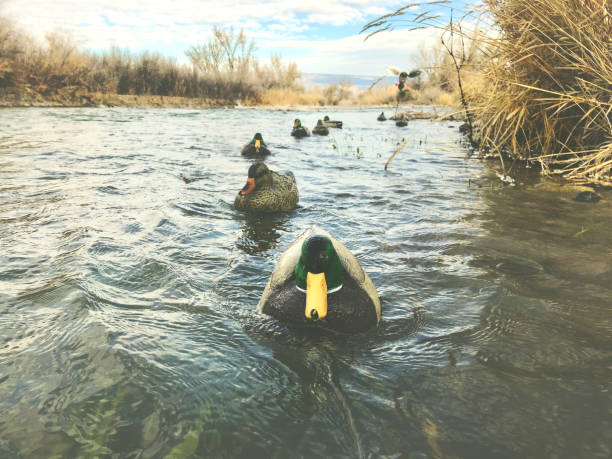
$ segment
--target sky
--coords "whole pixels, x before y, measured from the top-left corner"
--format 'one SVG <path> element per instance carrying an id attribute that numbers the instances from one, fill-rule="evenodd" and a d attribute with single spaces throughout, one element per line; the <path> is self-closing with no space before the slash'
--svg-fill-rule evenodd
<path id="1" fill-rule="evenodd" d="M 411 67 L 411 57 L 421 42 L 431 46 L 439 41 L 440 31 L 430 28 L 408 31 L 399 27 L 394 31 L 378 34 L 364 42 L 365 34 L 359 34 L 362 27 L 370 21 L 406 5 L 410 1 L 382 0 L 235 0 L 7 0 L 0 0 L 0 16 L 8 18 L 22 30 L 42 41 L 46 33 L 56 31 L 67 32 L 74 38 L 81 49 L 104 52 L 114 46 L 134 52 L 151 51 L 186 62 L 185 51 L 192 46 L 205 43 L 210 39 L 212 27 L 243 29 L 248 37 L 255 41 L 257 57 L 265 60 L 275 53 L 287 61 L 295 61 L 302 72 L 353 75 L 382 75 L 389 64 L 403 69 Z M 453 8 L 465 9 L 463 0 L 453 0 Z"/>

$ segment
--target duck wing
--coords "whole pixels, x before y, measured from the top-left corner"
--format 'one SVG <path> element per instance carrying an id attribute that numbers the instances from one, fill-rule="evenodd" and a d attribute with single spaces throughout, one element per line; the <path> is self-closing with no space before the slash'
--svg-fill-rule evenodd
<path id="1" fill-rule="evenodd" d="M 273 171 L 272 170 L 273 177 L 275 181 L 280 182 L 296 183 L 295 175 L 290 171 L 284 171 L 281 173 Z"/>
<path id="2" fill-rule="evenodd" d="M 260 312 L 273 290 L 281 288 L 284 284 L 293 274 L 301 253 L 301 248 L 304 241 L 313 234 L 313 227 L 302 232 L 298 237 L 284 252 L 279 259 L 271 275 L 265 288 L 259 303 L 258 308 Z"/>
<path id="3" fill-rule="evenodd" d="M 321 229 L 321 231 L 331 239 L 335 249 L 347 274 L 356 282 L 361 289 L 367 293 L 375 307 L 378 321 L 381 319 L 381 303 L 374 285 L 370 278 L 365 272 L 357 259 L 347 247 L 341 242 Z"/>

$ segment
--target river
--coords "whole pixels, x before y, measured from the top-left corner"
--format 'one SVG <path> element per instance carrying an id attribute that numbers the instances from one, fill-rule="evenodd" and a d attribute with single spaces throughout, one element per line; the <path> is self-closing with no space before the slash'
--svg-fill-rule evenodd
<path id="1" fill-rule="evenodd" d="M 514 184 L 498 180 L 498 165 L 471 157 L 454 122 L 412 121 L 404 128 L 376 120 L 377 110 L 337 110 L 329 113 L 231 109 L 33 108 L 0 110 L 0 457 L 195 457 L 578 458 L 609 457 L 612 453 L 612 231 L 612 192 L 601 190 L 598 204 L 575 202 L 572 194 L 545 191 L 535 173 L 517 177 Z M 350 247 L 375 284 L 382 301 L 383 320 L 378 328 L 354 336 L 290 328 L 257 312 L 257 303 L 279 256 L 301 231 L 316 223 Z M 266 164 L 274 171 L 292 170 L 300 191 L 299 208 L 289 213 L 255 217 L 233 210 L 233 199 L 244 184 L 250 163 L 238 151 L 258 131 L 273 152 Z M 310 128 L 325 114 L 344 121 L 345 129 L 298 140 L 289 135 L 294 117 Z M 385 172 L 384 163 L 403 138 L 408 142 Z"/>

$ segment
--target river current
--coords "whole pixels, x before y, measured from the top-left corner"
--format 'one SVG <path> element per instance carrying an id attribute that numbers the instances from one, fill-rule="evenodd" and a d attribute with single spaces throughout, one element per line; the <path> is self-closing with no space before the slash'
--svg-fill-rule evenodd
<path id="1" fill-rule="evenodd" d="M 471 157 L 454 122 L 412 121 L 404 129 L 375 119 L 380 110 L 339 110 L 328 113 L 221 109 L 34 108 L 0 110 L 0 457 L 174 457 L 601 458 L 612 455 L 612 205 L 612 192 L 600 191 L 600 203 L 575 202 L 572 194 L 545 191 L 536 173 L 517 176 L 513 184 L 499 179 L 498 165 Z M 333 234 L 354 253 L 376 286 L 382 301 L 383 319 L 378 328 L 349 337 L 324 331 L 293 329 L 257 312 L 257 302 L 281 252 L 305 229 L 316 224 Z M 273 170 L 294 172 L 300 193 L 299 207 L 293 212 L 260 216 L 234 211 L 233 198 L 244 184 L 251 161 L 240 156 L 240 147 L 260 131 L 273 154 L 265 162 Z M 294 139 L 289 134 L 295 117 L 311 128 L 325 114 L 344 121 L 344 130 L 332 129 L 329 136 Z M 404 139 L 406 144 L 385 172 L 384 162 Z"/>

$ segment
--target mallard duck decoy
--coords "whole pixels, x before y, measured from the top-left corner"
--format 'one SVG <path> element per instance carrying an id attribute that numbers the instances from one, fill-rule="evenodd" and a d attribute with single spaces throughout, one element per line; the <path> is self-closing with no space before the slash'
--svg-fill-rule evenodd
<path id="1" fill-rule="evenodd" d="M 312 133 L 314 134 L 321 135 L 325 136 L 329 134 L 329 129 L 324 125 L 322 120 L 317 120 L 317 125 L 313 128 Z"/>
<path id="2" fill-rule="evenodd" d="M 408 126 L 408 121 L 406 118 L 405 113 L 400 113 L 396 115 L 395 116 L 395 125 L 401 127 Z"/>
<path id="3" fill-rule="evenodd" d="M 262 157 L 271 153 L 264 141 L 262 137 L 261 133 L 257 132 L 254 136 L 252 140 L 248 143 L 244 145 L 241 151 L 241 155 L 246 156 L 255 156 Z"/>
<path id="4" fill-rule="evenodd" d="M 301 122 L 298 118 L 294 120 L 293 128 L 291 134 L 293 136 L 297 138 L 301 138 L 303 137 L 310 136 L 310 132 L 307 127 L 302 126 Z"/>
<path id="5" fill-rule="evenodd" d="M 381 319 L 381 304 L 374 285 L 350 250 L 343 244 L 321 228 L 314 226 L 301 234 L 280 257 L 259 301 L 259 311 L 283 321 L 296 324 L 315 325 L 343 332 L 356 332 L 363 331 L 378 324 Z"/>
<path id="6" fill-rule="evenodd" d="M 343 124 L 343 122 L 342 121 L 332 120 L 329 119 L 329 116 L 325 116 L 323 121 L 325 125 L 325 126 L 333 128 L 342 128 Z"/>
<path id="7" fill-rule="evenodd" d="M 265 212 L 288 211 L 295 209 L 299 199 L 299 195 L 294 175 L 290 172 L 282 174 L 269 170 L 267 166 L 262 162 L 256 162 L 250 166 L 246 185 L 242 188 L 236 196 L 234 203 L 235 209 L 240 210 Z"/>
<path id="8" fill-rule="evenodd" d="M 384 112 L 381 112 L 381 113 L 377 118 L 378 121 L 386 121 L 387 119 L 385 115 L 384 116 Z"/>

